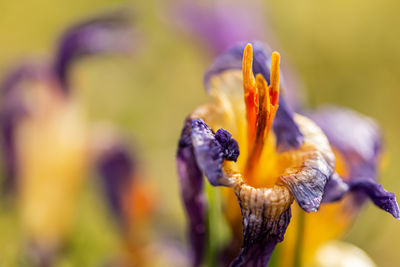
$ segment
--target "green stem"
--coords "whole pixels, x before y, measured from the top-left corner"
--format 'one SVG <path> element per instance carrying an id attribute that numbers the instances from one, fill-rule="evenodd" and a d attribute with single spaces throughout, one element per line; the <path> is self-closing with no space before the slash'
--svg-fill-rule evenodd
<path id="1" fill-rule="evenodd" d="M 300 210 L 298 217 L 298 225 L 296 241 L 295 248 L 295 252 L 293 266 L 296 267 L 301 267 L 302 265 L 302 253 L 304 230 L 305 220 L 304 211 Z"/>
<path id="2" fill-rule="evenodd" d="M 206 249 L 205 262 L 206 266 L 214 267 L 217 266 L 217 258 L 221 248 L 229 239 L 229 233 L 223 213 L 221 204 L 222 202 L 220 189 L 212 186 L 206 182 L 205 187 L 206 196 L 208 201 L 207 220 L 207 238 Z"/>

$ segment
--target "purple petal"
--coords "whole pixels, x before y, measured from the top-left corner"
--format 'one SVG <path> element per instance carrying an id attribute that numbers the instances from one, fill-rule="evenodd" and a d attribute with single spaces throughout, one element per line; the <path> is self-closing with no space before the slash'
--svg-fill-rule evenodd
<path id="1" fill-rule="evenodd" d="M 121 196 L 124 194 L 124 190 L 130 188 L 136 167 L 136 160 L 128 150 L 126 145 L 118 140 L 113 140 L 113 144 L 110 144 L 99 153 L 96 164 L 104 184 L 108 200 L 120 224 L 124 222 L 123 205 Z"/>
<path id="2" fill-rule="evenodd" d="M 351 180 L 349 184 L 351 191 L 356 193 L 360 192 L 366 195 L 373 201 L 375 205 L 389 213 L 393 215 L 396 219 L 400 219 L 400 212 L 399 207 L 394 194 L 385 190 L 382 186 L 371 179 L 356 178 Z"/>
<path id="3" fill-rule="evenodd" d="M 364 203 L 367 198 L 371 199 L 374 204 L 383 210 L 389 213 L 397 219 L 400 219 L 400 212 L 398 204 L 396 198 L 394 194 L 385 190 L 382 186 L 372 179 L 366 177 L 354 178 L 347 182 L 342 181 L 337 175 L 333 175 L 326 187 L 324 197 L 324 202 L 334 202 L 340 200 L 348 193 L 353 194 L 352 205 L 357 207 L 361 207 Z"/>
<path id="4" fill-rule="evenodd" d="M 240 153 L 239 148 L 239 146 L 237 142 L 232 136 L 229 132 L 223 129 L 220 129 L 216 132 L 215 137 L 216 139 L 219 143 L 221 145 L 223 154 L 225 159 L 236 162 L 238 157 Z"/>
<path id="5" fill-rule="evenodd" d="M 339 200 L 343 198 L 344 195 L 348 192 L 350 188 L 348 184 L 343 181 L 337 174 L 338 173 L 334 173 L 330 178 L 327 183 L 324 190 L 324 193 L 322 201 L 323 203 L 328 202 L 334 202 Z"/>
<path id="6" fill-rule="evenodd" d="M 340 199 L 347 193 L 351 193 L 353 196 L 351 204 L 358 208 L 362 206 L 369 197 L 380 208 L 390 213 L 396 218 L 399 216 L 398 205 L 393 194 L 385 190 L 376 181 L 378 177 L 377 174 L 378 157 L 382 149 L 382 138 L 380 129 L 376 122 L 369 118 L 349 109 L 328 106 L 319 109 L 311 114 L 310 117 L 315 120 L 327 136 L 330 142 L 343 156 L 349 169 L 349 175 L 347 183 L 347 191 L 343 183 L 336 179 L 331 180 L 325 190 L 324 202 L 332 202 Z"/>
<path id="7" fill-rule="evenodd" d="M 193 260 L 193 266 L 199 266 L 201 263 L 204 255 L 204 251 L 206 232 L 206 223 L 205 219 L 206 209 L 205 197 L 203 193 L 203 174 L 198 165 L 197 164 L 192 143 L 192 121 L 189 117 L 185 123 L 180 139 L 177 154 L 177 165 L 180 182 L 181 192 L 186 212 L 189 222 L 189 227 L 188 225 L 190 239 L 191 249 Z"/>
<path id="8" fill-rule="evenodd" d="M 237 142 L 233 139 L 231 134 L 221 128 L 216 136 L 210 128 L 206 125 L 202 119 L 197 119 L 192 121 L 192 142 L 197 162 L 199 167 L 212 185 L 216 186 L 226 184 L 222 181 L 223 177 L 222 164 L 226 158 L 227 159 L 236 161 L 239 154 L 239 148 Z"/>
<path id="9" fill-rule="evenodd" d="M 190 1 L 179 6 L 178 15 L 185 30 L 187 30 L 196 37 L 200 37 L 204 43 L 210 47 L 216 55 L 238 42 L 246 40 L 259 39 L 266 35 L 263 19 L 262 9 L 257 4 L 260 2 L 252 1 L 242 3 L 239 1 L 229 2 L 229 4 L 218 1 L 208 6 L 200 5 Z"/>
<path id="10" fill-rule="evenodd" d="M 279 107 L 273 124 L 273 128 L 277 138 L 277 146 L 279 150 L 284 151 L 293 148 L 298 148 L 303 141 L 303 137 L 296 124 L 293 119 L 293 111 L 291 110 L 284 97 L 284 92 L 280 94 Z M 240 43 L 234 46 L 219 56 L 207 71 L 204 77 L 204 82 L 207 90 L 209 90 L 211 78 L 215 75 L 217 75 L 225 71 L 237 69 L 238 70 L 242 69 L 243 52 L 247 42 L 243 43 Z M 270 65 L 272 51 L 266 44 L 259 42 L 250 42 L 253 46 L 253 71 L 255 75 L 261 73 L 267 81 L 270 84 Z"/>
<path id="11" fill-rule="evenodd" d="M 207 71 L 204 76 L 204 83 L 208 91 L 210 85 L 210 80 L 213 76 L 229 70 L 241 70 L 242 68 L 243 53 L 244 49 L 248 42 L 243 42 L 235 45 L 226 51 L 216 58 L 214 62 Z M 270 82 L 270 69 L 269 65 L 270 63 L 272 50 L 265 44 L 261 42 L 255 41 L 257 42 L 250 42 L 253 46 L 253 55 L 254 59 L 253 64 L 253 71 L 255 75 L 261 73 L 269 84 Z"/>
<path id="12" fill-rule="evenodd" d="M 376 173 L 378 157 L 382 149 L 382 137 L 380 129 L 376 122 L 367 117 L 349 109 L 327 106 L 318 109 L 309 115 L 320 127 L 324 132 L 332 145 L 342 153 L 350 170 L 350 177 L 363 176 L 370 176 L 375 179 Z"/>
<path id="13" fill-rule="evenodd" d="M 260 267 L 267 266 L 273 251 L 278 243 L 283 241 L 284 235 L 291 218 L 291 209 L 289 208 L 280 215 L 278 219 L 274 221 L 268 220 L 265 218 L 260 222 L 258 217 L 252 214 L 243 218 L 243 236 L 244 234 L 243 246 L 238 257 L 231 263 L 231 267 L 247 266 Z"/>
<path id="14" fill-rule="evenodd" d="M 54 65 L 54 70 L 65 90 L 67 90 L 68 82 L 68 68 L 75 60 L 84 56 L 101 53 L 110 52 L 127 52 L 130 44 L 130 34 L 128 30 L 128 21 L 127 14 L 121 12 L 118 12 L 99 17 L 82 23 L 71 28 L 64 33 L 60 39 L 56 54 Z"/>
<path id="15" fill-rule="evenodd" d="M 2 98 L 2 103 L 0 111 L 0 119 L 1 135 L 5 165 L 5 176 L 6 178 L 4 184 L 6 191 L 9 190 L 14 191 L 16 184 L 16 179 L 18 170 L 17 163 L 17 157 L 15 149 L 14 139 L 15 129 L 16 125 L 21 118 L 26 115 L 27 111 L 22 101 L 20 93 L 18 89 L 22 81 L 38 78 L 40 76 L 38 67 L 31 64 L 24 64 L 10 71 L 6 76 L 0 87 Z"/>
<path id="16" fill-rule="evenodd" d="M 279 105 L 273 124 L 273 129 L 276 136 L 277 142 L 277 150 L 281 152 L 286 151 L 292 149 L 298 149 L 304 141 L 304 137 L 300 130 L 298 126 L 295 122 L 293 118 L 293 111 L 289 107 L 283 97 L 280 97 L 280 101 Z"/>

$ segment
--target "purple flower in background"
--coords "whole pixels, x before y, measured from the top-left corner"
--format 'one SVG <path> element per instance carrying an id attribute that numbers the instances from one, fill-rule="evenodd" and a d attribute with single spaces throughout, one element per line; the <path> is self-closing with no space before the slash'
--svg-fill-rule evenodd
<path id="1" fill-rule="evenodd" d="M 0 117 L 1 121 L 2 143 L 6 165 L 5 167 L 6 175 L 5 187 L 13 190 L 15 185 L 18 174 L 18 161 L 15 149 L 15 129 L 21 119 L 38 106 L 38 103 L 28 103 L 29 101 L 34 102 L 28 98 L 32 87 L 43 85 L 44 93 L 60 99 L 62 101 L 70 101 L 66 94 L 69 90 L 68 85 L 68 72 L 73 61 L 87 55 L 100 54 L 106 52 L 127 52 L 129 45 L 130 31 L 127 24 L 128 22 L 126 14 L 118 12 L 92 19 L 73 27 L 61 36 L 52 65 L 48 66 L 41 63 L 31 63 L 20 66 L 10 71 L 6 76 L 0 86 L 1 93 L 3 94 L 2 101 L 2 107 Z"/>
<path id="2" fill-rule="evenodd" d="M 267 36 L 266 23 L 264 19 L 264 6 L 262 1 L 258 1 L 252 0 L 244 2 L 238 1 L 223 1 L 219 0 L 208 3 L 202 3 L 191 1 L 183 1 L 178 8 L 178 18 L 182 28 L 195 38 L 200 39 L 204 45 L 208 46 L 214 54 L 218 54 L 237 43 L 247 40 L 262 39 Z"/>
<path id="3" fill-rule="evenodd" d="M 37 264 L 43 266 L 52 264 L 53 258 L 70 230 L 79 193 L 87 169 L 88 153 L 88 138 L 86 122 L 77 102 L 69 90 L 68 75 L 72 62 L 85 55 L 106 52 L 126 52 L 127 39 L 123 32 L 129 33 L 126 17 L 121 17 L 120 13 L 95 18 L 73 28 L 61 37 L 52 63 L 40 62 L 23 65 L 10 72 L 1 85 L 2 105 L 0 112 L 0 122 L 3 151 L 6 164 L 6 191 L 16 191 L 22 226 L 27 236 L 28 244 L 31 249 L 33 259 L 37 259 Z"/>
<path id="4" fill-rule="evenodd" d="M 258 42 L 251 44 L 238 44 L 217 58 L 205 75 L 205 85 L 214 102 L 197 108 L 187 119 L 180 139 L 177 156 L 177 161 L 183 199 L 189 220 L 189 228 L 193 259 L 193 266 L 199 266 L 204 257 L 205 239 L 207 235 L 204 219 L 208 210 L 203 193 L 202 174 L 206 176 L 212 186 L 223 186 L 232 188 L 224 199 L 225 215 L 232 228 L 233 241 L 243 240 L 239 255 L 232 261 L 231 266 L 266 266 L 276 244 L 282 241 L 291 217 L 291 205 L 294 199 L 306 212 L 317 211 L 322 199 L 325 185 L 334 171 L 334 156 L 327 139 L 319 128 L 310 120 L 291 111 L 283 95 L 279 93 L 279 54 L 271 51 L 264 45 Z M 238 221 L 242 221 L 243 236 L 237 229 Z"/>

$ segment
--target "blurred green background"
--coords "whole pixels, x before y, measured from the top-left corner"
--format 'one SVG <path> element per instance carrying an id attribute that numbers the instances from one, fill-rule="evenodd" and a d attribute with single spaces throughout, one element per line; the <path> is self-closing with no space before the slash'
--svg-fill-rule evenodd
<path id="1" fill-rule="evenodd" d="M 79 1 L 63 0 L 10 1 L 0 0 L 0 74 L 4 73 L 11 65 L 26 58 L 50 57 L 59 34 L 70 25 L 89 16 L 123 5 L 131 7 L 134 20 L 134 26 L 138 33 L 137 47 L 130 57 L 121 56 L 103 57 L 79 61 L 72 74 L 72 87 L 85 104 L 87 116 L 94 122 L 108 120 L 119 126 L 121 130 L 136 146 L 150 177 L 157 183 L 159 204 L 154 234 L 185 240 L 184 231 L 185 222 L 180 200 L 175 164 L 175 150 L 184 118 L 194 107 L 208 100 L 202 82 L 203 73 L 213 58 L 205 48 L 176 29 L 170 11 L 174 1 L 120 1 L 90 0 Z M 400 107 L 398 103 L 400 79 L 400 2 L 393 0 L 374 1 L 348 0 L 325 1 L 309 0 L 299 1 L 269 0 L 265 7 L 265 13 L 271 46 L 281 52 L 283 65 L 290 63 L 292 68 L 297 72 L 306 94 L 305 98 L 311 106 L 330 103 L 349 107 L 375 118 L 381 125 L 384 132 L 389 164 L 383 172 L 381 181 L 384 187 L 397 194 L 400 190 L 400 180 L 397 173 L 400 165 Z M 78 218 L 72 237 L 60 266 L 98 266 L 118 248 L 116 228 L 100 194 L 94 177 L 88 177 L 84 194 L 80 201 Z M 372 205 L 368 205 L 345 239 L 365 250 L 379 266 L 395 266 L 400 248 L 400 228 L 397 221 Z M 0 202 L 0 266 L 24 265 L 21 255 L 21 237 L 16 211 Z"/>

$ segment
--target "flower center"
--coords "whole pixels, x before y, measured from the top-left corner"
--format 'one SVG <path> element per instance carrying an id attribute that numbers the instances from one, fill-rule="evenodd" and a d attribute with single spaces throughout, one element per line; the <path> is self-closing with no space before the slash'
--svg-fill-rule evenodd
<path id="1" fill-rule="evenodd" d="M 247 131 L 248 151 L 248 156 L 245 164 L 244 175 L 249 181 L 253 179 L 255 169 L 259 162 L 263 150 L 264 144 L 267 140 L 278 106 L 279 98 L 279 70 L 280 56 L 278 52 L 273 52 L 271 57 L 270 86 L 261 73 L 254 77 L 253 70 L 253 49 L 251 44 L 247 44 L 244 51 L 242 68 L 243 74 L 244 99 L 246 108 Z"/>

